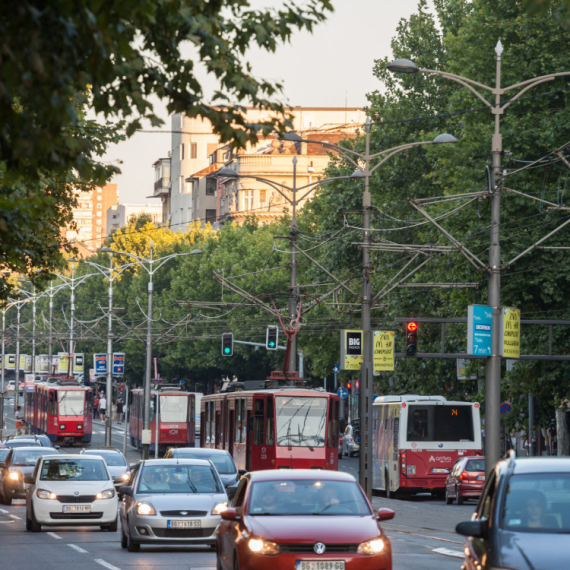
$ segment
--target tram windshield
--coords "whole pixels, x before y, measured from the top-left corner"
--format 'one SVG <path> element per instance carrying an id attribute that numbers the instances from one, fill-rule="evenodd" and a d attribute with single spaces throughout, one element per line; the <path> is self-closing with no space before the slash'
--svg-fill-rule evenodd
<path id="1" fill-rule="evenodd" d="M 188 397 L 181 395 L 165 395 L 160 397 L 160 415 L 161 413 L 160 421 L 170 423 L 181 423 L 187 421 L 188 401 Z"/>
<path id="2" fill-rule="evenodd" d="M 283 447 L 324 447 L 326 439 L 327 398 L 288 396 L 277 396 L 275 400 L 276 408 L 276 423 L 277 445 Z"/>
<path id="3" fill-rule="evenodd" d="M 59 415 L 64 416 L 82 416 L 84 412 L 84 404 L 85 392 L 81 390 L 58 390 Z"/>

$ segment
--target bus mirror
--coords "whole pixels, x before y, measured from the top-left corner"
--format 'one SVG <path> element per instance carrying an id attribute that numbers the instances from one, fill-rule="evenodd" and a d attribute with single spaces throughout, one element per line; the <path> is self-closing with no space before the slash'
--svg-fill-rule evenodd
<path id="1" fill-rule="evenodd" d="M 395 511 L 391 509 L 385 508 L 380 508 L 378 512 L 377 520 L 384 521 L 393 519 L 395 515 Z"/>

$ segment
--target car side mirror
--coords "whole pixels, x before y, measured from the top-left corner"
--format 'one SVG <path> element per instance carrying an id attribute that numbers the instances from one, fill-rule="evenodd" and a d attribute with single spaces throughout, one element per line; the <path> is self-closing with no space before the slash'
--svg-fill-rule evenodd
<path id="1" fill-rule="evenodd" d="M 139 463 L 133 463 L 129 465 L 130 470 L 134 470 L 135 468 L 138 464 Z"/>
<path id="2" fill-rule="evenodd" d="M 395 516 L 395 511 L 391 509 L 385 508 L 380 508 L 378 512 L 377 519 L 381 521 L 390 520 L 394 518 Z"/>
<path id="3" fill-rule="evenodd" d="M 124 495 L 132 496 L 133 492 L 133 490 L 132 486 L 121 486 L 120 488 L 119 486 L 118 492 L 119 494 Z"/>
<path id="4" fill-rule="evenodd" d="M 29 485 L 33 485 L 35 483 L 35 479 L 31 476 L 24 476 L 24 483 Z"/>
<path id="5" fill-rule="evenodd" d="M 240 520 L 240 517 L 237 512 L 235 508 L 229 508 L 227 509 L 221 513 L 221 518 L 225 520 L 232 521 L 236 521 Z"/>
<path id="6" fill-rule="evenodd" d="M 60 448 L 60 446 L 59 445 L 55 445 L 54 448 L 54 449 L 59 450 Z"/>
<path id="7" fill-rule="evenodd" d="M 486 538 L 488 534 L 488 520 L 474 520 L 472 521 L 465 521 L 457 524 L 455 531 L 459 534 L 467 537 L 480 538 Z"/>
<path id="8" fill-rule="evenodd" d="M 242 477 L 248 473 L 249 472 L 245 469 L 238 469 L 238 474 L 239 472 L 240 477 Z"/>

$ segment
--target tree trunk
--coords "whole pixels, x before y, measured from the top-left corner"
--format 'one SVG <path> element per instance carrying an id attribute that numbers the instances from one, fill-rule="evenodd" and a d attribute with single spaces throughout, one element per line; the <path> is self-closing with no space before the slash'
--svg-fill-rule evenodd
<path id="1" fill-rule="evenodd" d="M 566 408 L 555 410 L 557 438 L 557 456 L 566 456 L 570 455 L 570 434 L 566 420 Z"/>

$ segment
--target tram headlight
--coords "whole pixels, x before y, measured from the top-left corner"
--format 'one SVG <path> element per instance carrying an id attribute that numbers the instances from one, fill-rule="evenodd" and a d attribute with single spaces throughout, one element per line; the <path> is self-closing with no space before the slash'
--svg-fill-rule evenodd
<path id="1" fill-rule="evenodd" d="M 362 543 L 358 546 L 357 553 L 364 555 L 374 555 L 378 554 L 383 551 L 384 547 L 384 542 L 381 538 L 377 538 L 372 540 Z"/>
<path id="2" fill-rule="evenodd" d="M 76 428 L 78 431 L 82 431 L 83 429 L 83 424 L 78 424 L 77 423 Z"/>
<path id="3" fill-rule="evenodd" d="M 64 424 L 60 424 L 59 427 L 60 430 L 64 430 L 66 429 L 66 425 Z"/>
<path id="4" fill-rule="evenodd" d="M 275 543 L 258 538 L 250 538 L 248 542 L 248 546 L 251 551 L 258 554 L 271 555 L 275 555 L 279 553 L 279 545 Z"/>
<path id="5" fill-rule="evenodd" d="M 38 499 L 53 500 L 57 499 L 57 495 L 55 493 L 42 489 L 38 489 L 37 492 Z"/>

